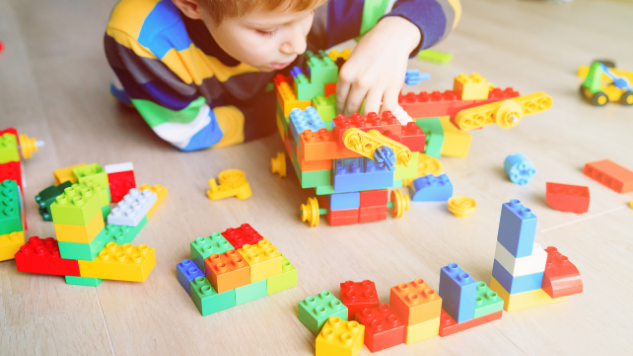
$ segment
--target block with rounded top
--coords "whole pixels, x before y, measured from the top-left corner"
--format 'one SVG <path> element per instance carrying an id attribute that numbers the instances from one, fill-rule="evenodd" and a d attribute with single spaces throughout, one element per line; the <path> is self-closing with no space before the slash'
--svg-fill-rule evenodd
<path id="1" fill-rule="evenodd" d="M 270 277 L 267 280 L 267 293 L 268 295 L 291 288 L 297 286 L 297 270 L 288 260 L 283 254 L 281 254 L 282 260 L 282 273 L 276 276 Z"/>
<path id="2" fill-rule="evenodd" d="M 557 248 L 551 246 L 545 249 L 548 256 L 543 279 L 542 288 L 550 297 L 555 298 L 563 297 L 575 294 L 581 293 L 583 289 L 583 284 L 581 276 L 577 268 L 567 257 L 558 252 Z"/>
<path id="3" fill-rule="evenodd" d="M 278 249 L 264 237 L 262 240 L 253 245 L 247 244 L 237 250 L 239 254 L 243 257 L 250 267 L 250 281 L 255 282 L 281 274 L 282 268 L 281 256 Z"/>
<path id="4" fill-rule="evenodd" d="M 298 308 L 298 318 L 313 334 L 317 335 L 326 321 L 331 317 L 337 317 L 343 320 L 347 320 L 348 316 L 348 308 L 328 291 L 325 290 L 317 295 L 308 297 L 299 303 Z"/>
<path id="5" fill-rule="evenodd" d="M 374 307 L 364 309 L 356 314 L 356 320 L 361 324 L 365 326 L 365 344 L 371 352 L 375 352 L 404 343 L 406 338 L 406 326 L 387 304 L 381 304 Z"/>
<path id="6" fill-rule="evenodd" d="M 513 256 L 518 258 L 532 255 L 538 219 L 529 208 L 522 205 L 520 201 L 516 199 L 512 199 L 509 203 L 503 203 L 497 239 Z"/>
<path id="7" fill-rule="evenodd" d="M 190 257 L 198 266 L 201 270 L 205 270 L 205 265 L 204 260 L 215 254 L 221 255 L 227 251 L 235 248 L 226 239 L 222 234 L 215 232 L 207 237 L 199 237 L 190 243 Z"/>
<path id="8" fill-rule="evenodd" d="M 248 224 L 244 222 L 240 227 L 236 228 L 229 228 L 220 234 L 232 245 L 235 250 L 240 248 L 246 244 L 255 244 L 264 238 L 254 229 Z"/>
<path id="9" fill-rule="evenodd" d="M 53 237 L 42 239 L 36 236 L 29 238 L 28 242 L 20 247 L 18 252 L 14 256 L 17 269 L 20 272 L 68 276 L 80 276 L 80 270 L 77 260 L 61 259 L 57 242 Z"/>
<path id="10" fill-rule="evenodd" d="M 231 290 L 224 293 L 217 293 L 207 278 L 203 277 L 198 277 L 190 282 L 190 297 L 202 315 L 204 316 L 236 306 L 236 299 L 235 290 Z"/>
<path id="11" fill-rule="evenodd" d="M 327 320 L 327 322 L 318 334 L 315 344 L 316 352 L 316 356 L 355 356 L 360 354 L 364 341 L 365 326 L 361 325 L 356 321 L 346 321 L 339 317 L 333 316 Z"/>
<path id="12" fill-rule="evenodd" d="M 442 308 L 459 323 L 473 319 L 477 288 L 475 280 L 471 278 L 469 274 L 464 272 L 456 263 L 450 263 L 441 269 L 440 277 L 439 294 L 442 299 Z"/>
<path id="13" fill-rule="evenodd" d="M 118 245 L 113 242 L 109 242 L 106 246 L 93 261 L 78 261 L 81 277 L 85 277 L 125 281 L 144 282 L 151 272 L 156 264 L 156 258 L 154 249 L 146 245 L 134 246 L 130 244 Z"/>
<path id="14" fill-rule="evenodd" d="M 498 296 L 496 292 L 492 291 L 482 280 L 477 283 L 477 293 L 474 318 L 486 315 L 499 311 L 503 310 L 504 301 Z"/>
<path id="15" fill-rule="evenodd" d="M 380 305 L 375 284 L 369 280 L 365 280 L 361 282 L 346 281 L 346 282 L 340 284 L 342 301 L 344 305 L 348 308 L 348 320 L 353 320 L 357 312 L 359 312 L 365 308 L 369 308 Z"/>
<path id="16" fill-rule="evenodd" d="M 101 207 L 98 195 L 90 188 L 78 188 L 71 187 L 64 189 L 64 193 L 56 197 L 55 202 L 51 204 L 50 208 L 52 216 L 53 222 L 57 224 L 78 225 L 87 225 L 94 217 L 97 213 L 101 213 Z"/>
<path id="17" fill-rule="evenodd" d="M 428 285 L 423 279 L 418 278 L 413 281 L 408 283 L 401 283 L 396 286 L 391 288 L 389 301 L 391 307 L 400 317 L 406 325 L 412 325 L 427 321 L 439 317 L 442 306 L 442 298 L 432 289 Z"/>
<path id="18" fill-rule="evenodd" d="M 161 204 L 168 194 L 168 189 L 165 187 L 159 184 L 152 186 L 146 184 L 142 184 L 139 190 L 141 191 L 150 190 L 157 194 L 157 199 L 150 210 L 147 213 L 147 217 L 149 220 L 160 204 Z"/>
<path id="19" fill-rule="evenodd" d="M 419 323 L 412 325 L 407 325 L 405 344 L 409 345 L 410 344 L 430 338 L 439 334 L 440 318 L 439 316 L 436 318 L 432 319 Z"/>
<path id="20" fill-rule="evenodd" d="M 509 177 L 512 182 L 516 184 L 523 185 L 527 185 L 534 177 L 537 172 L 534 164 L 523 154 L 519 152 L 507 156 L 504 161 L 504 169 L 506 173 Z"/>
<path id="21" fill-rule="evenodd" d="M 251 268 L 242 256 L 233 249 L 230 249 L 222 254 L 213 254 L 205 260 L 205 274 L 217 292 L 222 293 L 251 283 Z"/>
<path id="22" fill-rule="evenodd" d="M 97 163 L 95 163 L 73 168 L 72 171 L 77 180 L 79 184 L 90 182 L 90 181 L 108 186 L 108 179 L 107 174 L 101 165 Z"/>
<path id="23" fill-rule="evenodd" d="M 420 177 L 414 180 L 412 185 L 409 186 L 409 190 L 413 201 L 426 201 L 430 202 L 441 201 L 448 201 L 453 195 L 453 186 L 449 178 L 445 173 L 438 176 L 429 174 L 423 177 Z"/>
<path id="24" fill-rule="evenodd" d="M 190 282 L 199 277 L 205 277 L 204 272 L 190 259 L 184 259 L 183 261 L 177 264 L 177 278 L 179 282 L 188 294 L 190 294 Z"/>
<path id="25" fill-rule="evenodd" d="M 0 185 L 0 235 L 8 234 L 14 232 L 23 231 L 20 201 L 21 197 L 19 193 L 17 184 L 15 181 L 5 180 Z"/>
<path id="26" fill-rule="evenodd" d="M 13 259 L 15 254 L 20 250 L 20 246 L 24 245 L 24 234 L 23 230 L 18 232 L 12 232 L 8 234 L 0 235 L 0 261 L 3 261 Z"/>
<path id="27" fill-rule="evenodd" d="M 113 209 L 108 217 L 108 224 L 135 226 L 144 218 L 153 205 L 157 200 L 157 194 L 149 190 L 140 191 L 136 189 L 131 189 L 128 194 L 126 194 L 121 202 Z"/>

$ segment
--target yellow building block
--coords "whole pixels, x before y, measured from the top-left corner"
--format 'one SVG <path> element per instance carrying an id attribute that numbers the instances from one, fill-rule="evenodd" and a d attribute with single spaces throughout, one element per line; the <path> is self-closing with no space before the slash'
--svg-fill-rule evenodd
<path id="1" fill-rule="evenodd" d="M 351 51 L 348 47 L 341 52 L 336 49 L 333 49 L 328 52 L 328 55 L 335 63 L 338 58 L 343 58 L 344 60 L 348 60 L 348 59 L 351 54 Z"/>
<path id="2" fill-rule="evenodd" d="M 282 123 L 283 118 L 280 118 L 278 114 L 276 116 L 276 121 L 277 127 L 279 131 L 282 141 L 285 140 L 286 135 L 285 132 L 284 127 Z"/>
<path id="3" fill-rule="evenodd" d="M 360 324 L 356 321 L 348 321 L 342 320 L 338 317 L 330 317 L 321 330 L 316 339 L 316 356 L 354 356 L 359 355 L 364 344 L 364 336 L 365 326 Z"/>
<path id="4" fill-rule="evenodd" d="M 256 244 L 252 245 L 247 244 L 237 250 L 251 267 L 251 283 L 272 277 L 282 273 L 282 259 L 278 249 L 264 237 L 263 239 Z"/>
<path id="5" fill-rule="evenodd" d="M 444 168 L 442 163 L 437 159 L 432 157 L 419 152 L 417 170 L 417 174 L 415 178 L 411 178 L 403 179 L 403 186 L 407 187 L 410 186 L 414 179 L 431 174 L 438 176 L 444 172 Z"/>
<path id="6" fill-rule="evenodd" d="M 157 199 L 146 215 L 148 220 L 152 216 L 155 211 L 168 195 L 168 189 L 161 185 L 154 185 L 153 187 L 147 184 L 142 184 L 139 191 L 149 190 L 157 194 Z"/>
<path id="7" fill-rule="evenodd" d="M 20 247 L 25 244 L 24 237 L 24 231 L 14 232 L 4 235 L 0 235 L 0 261 L 3 261 L 13 259 L 15 254 L 19 251 Z"/>
<path id="8" fill-rule="evenodd" d="M 66 181 L 71 181 L 72 184 L 77 183 L 77 178 L 72 172 L 73 169 L 87 165 L 84 163 L 64 168 L 59 168 L 61 169 L 54 170 L 55 185 L 58 185 Z"/>
<path id="9" fill-rule="evenodd" d="M 284 81 L 279 84 L 276 88 L 276 94 L 278 102 L 282 109 L 285 117 L 289 117 L 290 113 L 294 108 L 298 108 L 304 111 L 307 107 L 312 105 L 312 100 L 298 100 L 292 88 L 288 83 Z"/>
<path id="10" fill-rule="evenodd" d="M 487 99 L 491 87 L 494 88 L 494 86 L 478 73 L 473 73 L 469 76 L 464 73 L 460 73 L 454 80 L 454 84 L 453 91 L 463 100 L 480 100 Z"/>
<path id="11" fill-rule="evenodd" d="M 80 243 L 90 243 L 99 233 L 105 226 L 103 216 L 101 211 L 98 211 L 88 224 L 84 226 L 79 225 L 59 224 L 54 224 L 55 233 L 58 241 Z"/>
<path id="12" fill-rule="evenodd" d="M 433 319 L 425 321 L 424 322 L 408 326 L 407 325 L 405 343 L 410 344 L 430 338 L 439 334 L 440 317 L 438 317 Z"/>
<path id="13" fill-rule="evenodd" d="M 470 133 L 460 130 L 451 122 L 449 117 L 441 117 L 440 122 L 444 131 L 444 142 L 441 151 L 441 155 L 445 156 L 462 158 L 466 158 L 468 154 L 472 140 L 472 136 Z"/>
<path id="14" fill-rule="evenodd" d="M 78 261 L 81 277 L 138 282 L 144 282 L 151 272 L 156 264 L 155 250 L 146 245 L 142 245 L 135 247 L 130 244 L 118 245 L 113 242 L 109 242 L 106 246 L 93 261 Z"/>
<path id="15" fill-rule="evenodd" d="M 520 293 L 510 294 L 498 283 L 494 277 L 491 278 L 490 289 L 496 292 L 504 301 L 504 309 L 509 312 L 534 307 L 558 302 L 567 300 L 568 296 L 556 298 L 551 298 L 545 291 L 541 289 Z"/>
<path id="16" fill-rule="evenodd" d="M 210 188 L 207 192 L 208 198 L 211 200 L 218 200 L 230 197 L 236 197 L 241 200 L 249 198 L 252 194 L 249 182 L 246 180 L 244 172 L 236 169 L 231 169 L 220 172 L 218 179 L 219 185 L 216 183 L 215 179 L 212 178 L 208 181 Z"/>

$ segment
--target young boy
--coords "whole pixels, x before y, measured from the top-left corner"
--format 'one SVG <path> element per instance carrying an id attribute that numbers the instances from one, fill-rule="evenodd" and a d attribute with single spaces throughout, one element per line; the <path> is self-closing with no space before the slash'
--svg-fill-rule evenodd
<path id="1" fill-rule="evenodd" d="M 460 0 L 161 0 L 121 0 L 113 10 L 104 41 L 107 58 L 124 89 L 112 88 L 112 93 L 122 102 L 133 105 L 158 136 L 184 151 L 231 145 L 272 133 L 275 129 L 275 95 L 265 90 L 277 71 L 288 69 L 297 64 L 306 49 L 324 49 L 360 35 L 362 26 L 367 31 L 368 14 L 363 20 L 364 7 L 369 5 L 385 14 L 365 33 L 340 71 L 337 87 L 337 112 L 349 115 L 358 111 L 365 99 L 365 112 L 394 110 L 404 78 L 408 59 L 445 37 L 455 26 L 461 14 Z"/>

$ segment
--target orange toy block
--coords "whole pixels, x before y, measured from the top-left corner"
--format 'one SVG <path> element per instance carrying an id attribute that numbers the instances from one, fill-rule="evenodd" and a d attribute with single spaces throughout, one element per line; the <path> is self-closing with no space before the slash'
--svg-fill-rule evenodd
<path id="1" fill-rule="evenodd" d="M 408 283 L 401 283 L 396 286 L 391 288 L 390 297 L 390 305 L 396 314 L 398 314 L 406 325 L 415 325 L 439 317 L 441 313 L 442 299 L 436 292 L 427 285 L 423 279 L 418 278 L 413 281 Z"/>
<path id="2" fill-rule="evenodd" d="M 331 131 L 327 131 L 327 129 L 321 128 L 318 132 L 306 131 L 300 134 L 300 143 L 298 150 L 297 159 L 302 159 L 306 161 L 324 160 L 328 160 L 345 158 L 362 157 L 361 155 L 350 150 L 345 147 L 341 147 Z"/>
<path id="3" fill-rule="evenodd" d="M 231 249 L 220 255 L 214 254 L 205 260 L 205 274 L 217 292 L 222 293 L 251 283 L 250 272 L 250 266 L 236 250 Z"/>

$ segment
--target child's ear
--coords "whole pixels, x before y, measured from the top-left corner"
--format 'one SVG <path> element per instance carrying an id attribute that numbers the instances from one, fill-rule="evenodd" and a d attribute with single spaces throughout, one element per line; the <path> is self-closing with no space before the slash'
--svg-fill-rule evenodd
<path id="1" fill-rule="evenodd" d="M 197 20 L 202 18 L 201 13 L 201 9 L 199 5 L 199 0 L 171 0 L 180 10 L 183 14 L 192 19 Z"/>

